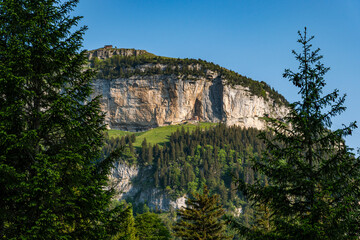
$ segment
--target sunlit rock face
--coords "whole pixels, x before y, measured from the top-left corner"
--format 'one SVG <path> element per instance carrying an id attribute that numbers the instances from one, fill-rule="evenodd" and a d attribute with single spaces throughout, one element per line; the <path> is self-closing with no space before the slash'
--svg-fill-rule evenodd
<path id="1" fill-rule="evenodd" d="M 235 125 L 245 127 L 254 127 L 262 130 L 265 126 L 262 116 L 267 115 L 278 118 L 284 117 L 288 110 L 284 105 L 278 106 L 270 99 L 265 100 L 264 98 L 252 95 L 247 89 L 241 86 L 234 86 L 226 85 L 224 80 L 215 75 L 210 75 L 206 78 L 203 77 L 194 79 L 182 78 L 177 76 L 157 75 L 152 76 L 133 76 L 129 78 L 123 78 L 107 80 L 99 79 L 95 80 L 93 84 L 95 90 L 94 95 L 102 95 L 101 102 L 101 107 L 106 115 L 106 122 L 111 129 L 118 129 L 132 131 L 139 131 L 160 126 L 179 123 L 191 120 L 197 120 L 211 122 L 223 122 L 229 125 Z"/>
<path id="2" fill-rule="evenodd" d="M 120 201 L 123 200 L 129 200 L 136 205 L 140 205 L 147 204 L 148 207 L 155 210 L 169 211 L 171 209 L 178 209 L 185 206 L 186 195 L 177 198 L 173 198 L 164 190 L 162 190 L 153 186 L 153 172 L 151 166 L 143 168 L 139 168 L 139 166 L 135 165 L 131 166 L 125 163 L 117 162 L 114 166 L 109 177 L 109 182 L 111 187 L 115 190 L 116 194 L 113 198 Z"/>
<path id="3" fill-rule="evenodd" d="M 101 107 L 106 116 L 106 122 L 109 128 L 132 131 L 141 131 L 160 126 L 181 123 L 185 121 L 196 120 L 210 122 L 222 122 L 228 125 L 235 125 L 245 127 L 252 127 L 264 130 L 265 124 L 261 118 L 266 115 L 277 118 L 282 118 L 288 113 L 288 108 L 283 104 L 275 104 L 274 100 L 269 97 L 269 93 L 259 96 L 252 94 L 249 89 L 240 85 L 229 86 L 227 79 L 222 77 L 218 72 L 207 69 L 202 70 L 206 72 L 200 76 L 179 73 L 175 74 L 147 74 L 133 75 L 127 78 L 103 79 L 94 79 L 93 84 L 94 91 L 92 98 L 101 94 Z M 144 50 L 114 48 L 110 45 L 96 50 L 89 51 L 87 56 L 89 60 L 94 59 L 105 60 L 114 56 L 125 57 L 156 56 Z M 146 63 L 127 68 L 144 73 L 148 70 L 154 68 L 164 70 L 168 65 L 157 63 Z M 201 64 L 194 64 L 187 65 L 187 69 L 202 69 Z"/>

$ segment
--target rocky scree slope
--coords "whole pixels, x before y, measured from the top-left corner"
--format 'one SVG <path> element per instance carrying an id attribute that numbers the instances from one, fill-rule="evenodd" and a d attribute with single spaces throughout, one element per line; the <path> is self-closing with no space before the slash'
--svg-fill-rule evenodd
<path id="1" fill-rule="evenodd" d="M 262 117 L 266 115 L 278 118 L 284 117 L 288 111 L 286 99 L 263 82 L 258 82 L 209 62 L 192 59 L 177 59 L 157 56 L 143 50 L 108 48 L 101 48 L 88 52 L 89 66 L 99 72 L 93 83 L 94 91 L 93 96 L 102 95 L 101 106 L 106 115 L 106 122 L 109 128 L 130 131 L 143 131 L 151 128 L 190 121 L 222 122 L 229 126 L 233 125 L 263 129 L 265 125 Z"/>

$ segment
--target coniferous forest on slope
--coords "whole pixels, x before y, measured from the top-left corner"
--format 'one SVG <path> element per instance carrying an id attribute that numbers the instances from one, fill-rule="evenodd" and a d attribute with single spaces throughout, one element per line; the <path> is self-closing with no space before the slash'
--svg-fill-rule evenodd
<path id="1" fill-rule="evenodd" d="M 219 194 L 219 202 L 230 214 L 236 214 L 235 211 L 241 209 L 242 213 L 238 220 L 249 226 L 253 220 L 253 209 L 244 196 L 238 191 L 236 181 L 242 179 L 251 185 L 256 177 L 267 181 L 265 176 L 255 175 L 250 163 L 250 158 L 257 158 L 265 148 L 263 141 L 257 137 L 261 131 L 253 128 L 246 129 L 234 126 L 228 127 L 222 123 L 217 125 L 204 128 L 198 127 L 190 131 L 186 126 L 179 128 L 170 134 L 168 142 L 162 142 L 155 144 L 148 144 L 145 137 L 140 147 L 135 147 L 136 135 L 132 134 L 120 137 L 106 137 L 106 143 L 103 149 L 103 158 L 117 149 L 122 149 L 124 153 L 119 161 L 126 164 L 139 166 L 144 171 L 151 166 L 151 174 L 150 187 L 156 187 L 164 191 L 173 199 L 186 195 L 191 196 L 197 193 L 202 193 L 203 187 L 207 186 L 211 194 Z M 164 213 L 156 208 L 151 210 L 161 215 L 168 226 L 174 224 L 174 215 Z M 140 214 L 144 212 L 144 203 L 134 203 L 131 198 L 125 200 L 132 204 L 135 214 Z M 145 184 L 133 179 L 134 184 Z"/>
<path id="2" fill-rule="evenodd" d="M 185 126 L 172 133 L 169 137 L 169 142 L 154 144 L 155 145 L 148 144 L 145 138 L 140 147 L 134 147 L 133 144 L 136 139 L 135 135 L 129 135 L 118 138 L 107 138 L 104 148 L 104 156 L 106 156 L 118 148 L 123 149 L 129 154 L 119 161 L 125 161 L 128 165 L 136 164 L 142 167 L 152 166 L 154 186 L 167 191 L 174 198 L 197 191 L 205 185 L 209 187 L 210 191 L 221 195 L 223 206 L 229 206 L 239 205 L 243 200 L 242 196 L 236 191 L 236 187 L 234 179 L 240 178 L 245 180 L 250 183 L 254 178 L 254 173 L 248 161 L 249 158 L 257 157 L 264 149 L 264 143 L 256 137 L 261 131 L 252 128 L 244 129 L 235 126 L 231 127 L 226 127 L 223 123 L 202 130 L 198 128 L 190 132 Z"/>

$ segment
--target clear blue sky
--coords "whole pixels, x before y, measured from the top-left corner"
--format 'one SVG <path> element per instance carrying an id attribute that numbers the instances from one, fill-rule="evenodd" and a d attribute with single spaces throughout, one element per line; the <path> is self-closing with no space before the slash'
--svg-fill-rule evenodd
<path id="1" fill-rule="evenodd" d="M 314 35 L 313 47 L 319 47 L 324 58 L 322 62 L 331 69 L 326 76 L 327 84 L 324 92 L 329 92 L 336 88 L 343 94 L 347 94 L 347 111 L 339 117 L 334 118 L 334 128 L 356 120 L 360 123 L 360 0 L 205 0 L 99 0 L 80 0 L 80 4 L 76 7 L 75 14 L 84 16 L 82 23 L 89 27 L 84 39 L 84 48 L 89 50 L 98 48 L 108 44 L 122 48 L 144 49 L 157 55 L 179 58 L 199 58 L 210 61 L 259 81 L 265 81 L 292 102 L 298 99 L 296 88 L 281 75 L 286 67 L 296 71 L 298 65 L 291 53 L 292 49 L 299 50 L 297 31 L 307 27 L 309 34 Z M 360 145 L 360 128 L 352 136 L 347 138 L 347 143 L 356 150 Z"/>

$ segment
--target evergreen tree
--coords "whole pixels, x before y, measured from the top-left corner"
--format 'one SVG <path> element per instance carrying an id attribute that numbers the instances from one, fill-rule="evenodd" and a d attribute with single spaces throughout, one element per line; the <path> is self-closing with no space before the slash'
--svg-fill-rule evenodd
<path id="1" fill-rule="evenodd" d="M 173 228 L 175 237 L 180 237 L 185 240 L 194 240 L 217 239 L 231 239 L 231 237 L 225 235 L 225 226 L 224 222 L 220 219 L 225 213 L 224 209 L 221 207 L 219 197 L 219 195 L 209 196 L 209 192 L 206 186 L 205 186 L 201 195 L 197 193 L 195 194 L 193 199 L 189 197 L 186 201 L 186 206 L 179 210 L 178 209 L 178 214 L 180 217 L 177 222 Z"/>
<path id="2" fill-rule="evenodd" d="M 147 160 L 148 151 L 148 147 L 147 142 L 145 137 L 142 143 L 142 146 L 140 154 L 141 164 L 145 164 L 144 165 L 146 164 L 148 159 Z"/>
<path id="3" fill-rule="evenodd" d="M 260 160 L 253 159 L 253 168 L 268 177 L 269 184 L 264 184 L 263 180 L 258 177 L 253 185 L 242 182 L 241 188 L 249 200 L 254 202 L 255 209 L 263 210 L 267 213 L 272 213 L 266 219 L 267 229 L 239 227 L 241 231 L 251 239 L 358 239 L 360 234 L 360 209 L 359 200 L 360 162 L 354 156 L 343 140 L 356 127 L 355 122 L 338 130 L 331 131 L 331 117 L 338 115 L 345 110 L 344 103 L 344 97 L 339 97 L 338 89 L 326 95 L 322 94 L 325 84 L 324 75 L 329 69 L 320 63 L 319 49 L 312 51 L 310 42 L 313 38 L 307 36 L 306 27 L 304 33 L 299 33 L 299 42 L 302 48 L 301 54 L 293 51 L 299 63 L 299 72 L 295 73 L 289 70 L 285 70 L 284 77 L 289 79 L 299 90 L 301 100 L 292 104 L 290 114 L 282 121 L 269 118 L 271 136 L 264 133 L 260 136 L 266 143 L 267 151 L 263 152 L 264 157 Z"/>
<path id="4" fill-rule="evenodd" d="M 117 223 L 119 230 L 116 235 L 111 237 L 111 240 L 136 240 L 140 239 L 135 235 L 137 235 L 137 231 L 135 225 L 135 220 L 133 214 L 133 210 L 131 205 L 125 206 L 127 207 L 120 206 L 120 208 L 123 208 L 119 215 L 118 214 L 117 219 L 121 219 Z"/>
<path id="5" fill-rule="evenodd" d="M 165 225 L 157 214 L 149 212 L 146 212 L 135 217 L 135 226 L 137 231 L 137 235 L 139 239 L 140 240 L 146 239 L 161 240 L 166 240 L 171 239 L 171 236 L 169 231 L 166 227 Z"/>
<path id="6" fill-rule="evenodd" d="M 153 158 L 153 149 L 149 143 L 147 151 L 147 159 L 146 163 L 150 165 L 152 164 Z"/>
<path id="7" fill-rule="evenodd" d="M 83 70 L 86 63 L 85 51 L 80 51 L 85 27 L 75 30 L 71 27 L 76 26 L 81 18 L 69 16 L 78 1 L 38 0 L 21 1 L 3 0 L 0 4 L 0 182 L 0 239 L 102 239 L 110 237 L 105 230 L 111 193 L 104 188 L 107 183 L 107 175 L 111 165 L 109 161 L 98 161 L 103 140 L 104 125 L 98 99 L 89 100 L 91 89 L 91 80 L 95 74 L 90 70 Z"/>

